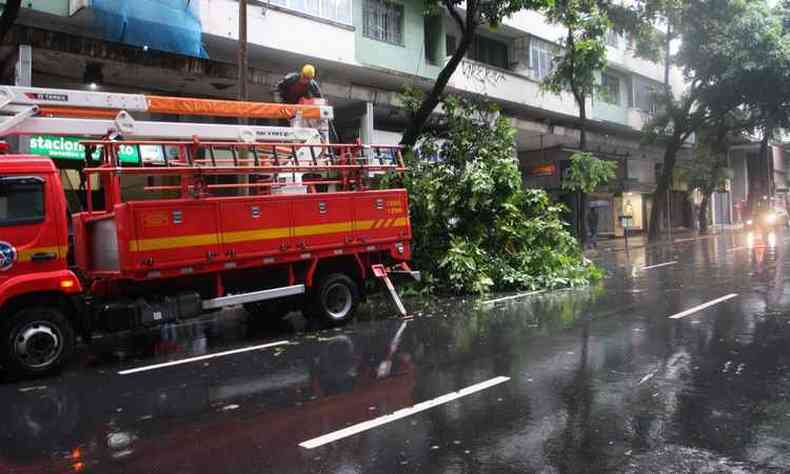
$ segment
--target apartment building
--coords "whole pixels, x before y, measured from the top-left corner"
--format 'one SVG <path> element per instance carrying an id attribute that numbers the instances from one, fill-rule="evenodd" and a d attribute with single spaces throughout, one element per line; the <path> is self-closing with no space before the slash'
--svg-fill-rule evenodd
<path id="1" fill-rule="evenodd" d="M 51 87 L 78 87 L 229 98 L 236 97 L 239 0 L 26 0 L 18 24 L 3 45 L 5 67 L 2 71 L 5 81 Z M 429 87 L 459 42 L 457 27 L 447 15 L 425 16 L 422 0 L 248 0 L 248 22 L 250 98 L 271 101 L 274 87 L 284 73 L 296 70 L 304 62 L 316 63 L 323 92 L 338 110 L 336 127 L 345 141 L 359 138 L 368 143 L 397 143 L 407 118 L 398 99 L 404 86 Z M 535 12 L 522 10 L 495 29 L 482 27 L 469 53 L 449 82 L 449 93 L 473 94 L 497 102 L 517 130 L 516 147 L 526 185 L 545 188 L 561 199 L 560 180 L 569 156 L 578 147 L 578 108 L 571 95 L 542 92 L 540 82 L 550 71 L 562 31 Z M 607 37 L 608 67 L 598 78 L 606 92 L 589 99 L 588 150 L 618 163 L 617 184 L 593 197 L 605 202 L 599 227 L 604 233 L 621 234 L 616 217 L 633 208 L 633 228 L 644 230 L 663 150 L 658 146 L 643 146 L 640 141 L 640 129 L 656 108 L 651 93 L 663 84 L 664 66 L 634 57 L 627 39 L 612 33 Z M 681 76 L 674 69 L 671 76 L 675 91 L 683 88 Z"/>

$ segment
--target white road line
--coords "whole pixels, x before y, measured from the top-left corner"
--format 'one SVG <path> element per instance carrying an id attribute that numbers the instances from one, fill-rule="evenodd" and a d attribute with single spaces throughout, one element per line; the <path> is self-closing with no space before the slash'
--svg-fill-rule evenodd
<path id="1" fill-rule="evenodd" d="M 641 385 L 651 379 L 655 376 L 656 372 L 655 371 L 646 375 L 641 379 L 637 385 Z"/>
<path id="2" fill-rule="evenodd" d="M 248 347 L 200 356 L 172 361 L 153 365 L 146 366 L 120 371 L 117 373 L 120 375 L 126 375 L 163 368 L 195 362 L 214 358 L 237 354 L 252 351 L 265 349 L 289 344 L 290 342 L 286 340 L 266 344 Z"/>
<path id="3" fill-rule="evenodd" d="M 510 296 L 495 299 L 482 302 L 481 305 L 489 305 L 501 302 L 506 301 L 523 298 L 529 296 L 538 294 L 543 293 L 547 290 L 539 290 Z"/>
<path id="4" fill-rule="evenodd" d="M 402 409 L 387 415 L 367 421 L 300 443 L 299 446 L 306 449 L 313 449 L 360 433 L 383 425 L 421 412 L 489 388 L 502 383 L 509 381 L 509 377 L 500 376 L 462 389 L 458 391 L 443 395 L 437 398 L 417 404 L 411 407 Z"/>
<path id="5" fill-rule="evenodd" d="M 642 270 L 647 270 L 666 266 L 673 265 L 679 263 L 676 261 L 670 261 L 664 263 L 647 266 L 642 267 Z"/>
<path id="6" fill-rule="evenodd" d="M 700 305 L 669 317 L 669 319 L 679 319 L 697 312 L 727 300 L 734 298 L 738 296 L 738 294 L 733 293 Z"/>

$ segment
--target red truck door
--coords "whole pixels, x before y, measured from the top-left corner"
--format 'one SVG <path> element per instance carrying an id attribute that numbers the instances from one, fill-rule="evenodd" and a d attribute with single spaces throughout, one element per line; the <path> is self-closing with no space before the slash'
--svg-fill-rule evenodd
<path id="1" fill-rule="evenodd" d="M 291 205 L 290 200 L 267 197 L 236 201 L 220 202 L 220 213 L 223 247 L 225 254 L 229 257 L 245 257 L 278 255 L 291 248 Z"/>
<path id="2" fill-rule="evenodd" d="M 68 250 L 65 232 L 65 212 L 58 194 L 63 192 L 58 184 L 54 174 L 13 174 L 0 176 L 0 284 L 14 276 L 66 269 L 66 255 Z"/>
<path id="3" fill-rule="evenodd" d="M 300 199 L 295 199 L 293 203 L 294 237 L 295 244 L 298 250 L 314 250 L 324 248 L 341 247 L 351 239 L 352 233 L 352 198 L 344 196 L 307 195 Z"/>
<path id="4" fill-rule="evenodd" d="M 171 204 L 165 205 L 154 203 L 132 203 L 132 212 L 135 223 L 136 239 L 129 243 L 137 268 L 155 268 L 161 266 L 186 265 L 204 263 L 220 256 L 220 238 L 218 230 L 217 207 L 212 201 L 175 201 Z"/>
<path id="5" fill-rule="evenodd" d="M 408 209 L 400 193 L 390 191 L 372 192 L 365 193 L 354 199 L 355 231 L 357 238 L 364 243 L 372 243 L 395 240 L 404 237 L 400 235 L 407 223 Z"/>

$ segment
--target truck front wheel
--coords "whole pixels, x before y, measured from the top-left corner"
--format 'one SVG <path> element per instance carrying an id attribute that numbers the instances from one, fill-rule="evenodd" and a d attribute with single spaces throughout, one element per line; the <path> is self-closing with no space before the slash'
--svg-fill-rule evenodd
<path id="1" fill-rule="evenodd" d="M 0 364 L 13 374 L 21 376 L 41 375 L 59 370 L 74 350 L 74 332 L 70 323 L 61 310 L 54 307 L 31 307 L 19 311 L 3 322 L 0 331 L 2 338 L 0 342 Z"/>
<path id="2" fill-rule="evenodd" d="M 334 273 L 323 277 L 311 293 L 305 309 L 305 316 L 312 318 L 317 318 L 331 325 L 341 325 L 352 319 L 360 300 L 360 291 L 356 282 L 344 274 Z"/>

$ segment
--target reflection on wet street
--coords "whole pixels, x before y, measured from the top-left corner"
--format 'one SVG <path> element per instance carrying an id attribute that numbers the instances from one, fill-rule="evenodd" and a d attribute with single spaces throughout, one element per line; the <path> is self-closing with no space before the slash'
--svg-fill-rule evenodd
<path id="1" fill-rule="evenodd" d="M 92 472 L 97 473 L 421 472 L 790 472 L 790 276 L 785 235 L 775 236 L 774 246 L 750 243 L 744 234 L 727 234 L 714 238 L 606 254 L 599 262 L 610 273 L 598 287 L 550 292 L 483 305 L 472 299 L 439 299 L 407 302 L 415 310 L 413 319 L 399 320 L 387 305 L 370 304 L 356 322 L 340 330 L 307 327 L 297 314 L 279 328 L 250 328 L 242 310 L 212 314 L 194 324 L 166 327 L 156 333 L 104 341 L 82 351 L 78 360 L 59 377 L 27 381 L 6 381 L 0 388 L 0 473 Z M 362 431 L 307 449 L 299 443 L 356 426 Z M 458 391 L 499 377 L 510 379 L 469 393 Z M 123 376 L 119 372 L 136 368 L 145 369 Z M 732 298 L 707 306 L 711 301 L 735 294 Z M 672 320 L 698 306 L 702 309 Z"/>

